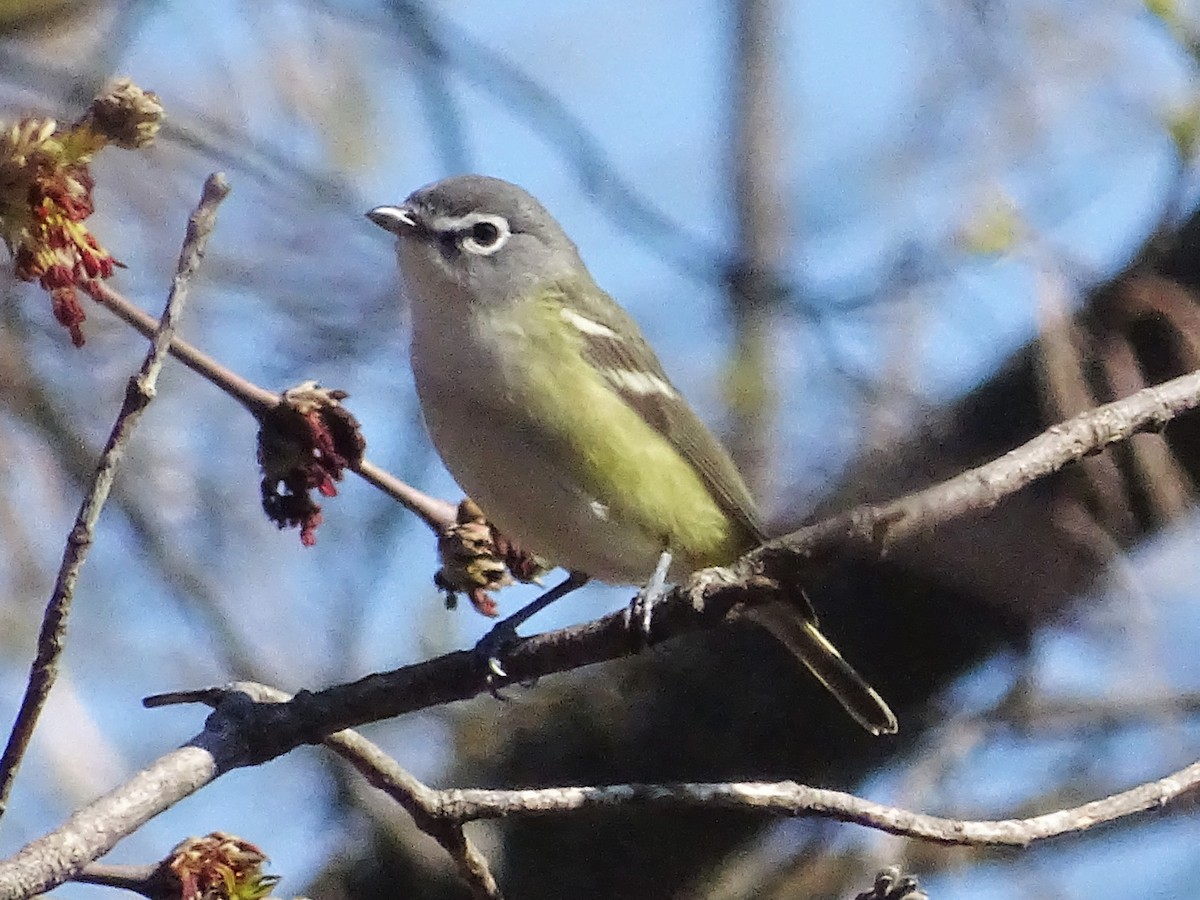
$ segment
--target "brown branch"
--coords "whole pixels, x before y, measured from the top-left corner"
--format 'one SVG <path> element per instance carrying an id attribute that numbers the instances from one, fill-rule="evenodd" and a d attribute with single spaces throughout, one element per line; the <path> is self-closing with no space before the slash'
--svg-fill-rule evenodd
<path id="1" fill-rule="evenodd" d="M 117 888 L 139 894 L 151 900 L 177 900 L 180 896 L 180 886 L 178 880 L 169 877 L 169 871 L 161 863 L 141 866 L 89 863 L 72 880 L 81 883 Z"/>
<path id="2" fill-rule="evenodd" d="M 280 403 L 280 396 L 237 374 L 188 342 L 175 338 L 169 348 L 170 353 L 187 367 L 237 401 L 258 419 Z M 456 505 L 424 493 L 364 459 L 352 469 L 365 480 L 416 514 L 436 534 L 455 522 Z M 120 319 L 145 335 L 151 335 L 155 327 L 154 319 L 104 282 L 100 282 L 92 295 L 102 305 Z"/>
<path id="3" fill-rule="evenodd" d="M 67 623 L 77 579 L 92 544 L 96 525 L 111 490 L 118 466 L 140 416 L 155 395 L 157 378 L 165 359 L 165 352 L 186 302 L 191 279 L 199 265 L 215 221 L 215 210 L 230 190 L 223 174 L 213 174 L 206 180 L 199 204 L 191 216 L 168 301 L 160 321 L 155 324 L 151 346 L 137 374 L 130 379 L 121 408 L 99 460 L 91 485 L 84 497 L 67 541 L 53 591 L 45 610 L 27 686 L 0 763 L 0 816 L 5 811 L 12 785 L 58 671 L 58 665 L 65 642 Z"/>
<path id="4" fill-rule="evenodd" d="M 237 401 L 256 417 L 279 403 L 279 396 L 245 379 L 182 339 L 174 338 L 169 348 L 170 354 L 192 371 L 216 386 Z M 148 338 L 157 326 L 153 318 L 106 283 L 100 281 L 92 293 L 94 299 L 120 319 Z"/>

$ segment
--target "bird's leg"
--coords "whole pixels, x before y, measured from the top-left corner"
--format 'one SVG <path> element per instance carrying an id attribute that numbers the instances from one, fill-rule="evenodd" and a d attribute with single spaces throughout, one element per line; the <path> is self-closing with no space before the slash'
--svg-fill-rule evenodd
<path id="1" fill-rule="evenodd" d="M 516 629 L 528 619 L 557 600 L 583 586 L 589 579 L 587 575 L 577 572 L 570 572 L 565 580 L 515 612 L 497 623 L 480 639 L 473 652 L 485 662 L 489 683 L 496 678 L 506 678 L 507 674 L 500 663 L 499 656 L 505 646 L 518 638 Z"/>
<path id="2" fill-rule="evenodd" d="M 647 643 L 649 639 L 654 605 L 661 599 L 665 592 L 667 575 L 672 561 L 672 555 L 669 550 L 663 549 L 650 580 L 638 593 L 631 604 L 627 616 L 627 624 L 631 631 L 635 620 L 640 623 L 640 640 Z"/>

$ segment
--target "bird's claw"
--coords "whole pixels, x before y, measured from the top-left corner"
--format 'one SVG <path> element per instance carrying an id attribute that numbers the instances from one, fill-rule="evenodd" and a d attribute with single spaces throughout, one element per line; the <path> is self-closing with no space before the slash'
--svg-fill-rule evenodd
<path id="1" fill-rule="evenodd" d="M 499 693 L 499 682 L 507 681 L 509 677 L 501 661 L 501 656 L 506 646 L 516 641 L 518 637 L 515 626 L 503 621 L 495 626 L 479 640 L 472 652 L 483 671 L 489 692 L 498 699 L 507 699 Z"/>
<path id="2" fill-rule="evenodd" d="M 626 608 L 624 615 L 624 624 L 631 638 L 639 649 L 649 646 L 651 641 L 654 607 L 657 602 L 663 596 L 664 591 L 651 592 L 647 587 L 637 593 Z"/>
<path id="3" fill-rule="evenodd" d="M 671 561 L 671 554 L 665 550 L 661 555 L 657 566 L 651 579 L 637 594 L 630 603 L 625 615 L 626 628 L 635 639 L 640 647 L 648 646 L 650 642 L 654 607 L 666 593 L 666 577 Z M 634 625 L 635 621 L 639 626 L 635 633 Z"/>

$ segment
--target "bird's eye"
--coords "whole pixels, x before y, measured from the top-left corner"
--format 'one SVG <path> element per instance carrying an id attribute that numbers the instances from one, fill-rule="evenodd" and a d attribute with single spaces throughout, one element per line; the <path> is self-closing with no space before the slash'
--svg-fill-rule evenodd
<path id="1" fill-rule="evenodd" d="M 485 218 L 480 218 L 462 231 L 461 244 L 464 250 L 479 255 L 490 255 L 500 249 L 506 242 L 510 234 L 508 223 L 503 217 L 495 216 L 489 216 Z"/>
<path id="2" fill-rule="evenodd" d="M 499 238 L 500 233 L 496 225 L 490 222 L 483 221 L 477 223 L 472 227 L 471 234 L 474 241 L 482 247 L 487 247 L 496 242 Z"/>

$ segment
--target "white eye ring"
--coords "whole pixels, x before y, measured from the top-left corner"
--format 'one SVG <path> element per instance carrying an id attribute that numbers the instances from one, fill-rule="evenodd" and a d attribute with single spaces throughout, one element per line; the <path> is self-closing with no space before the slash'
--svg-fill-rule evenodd
<path id="1" fill-rule="evenodd" d="M 494 254 L 504 246 L 511 235 L 508 222 L 503 216 L 472 213 L 464 218 L 456 225 L 456 230 L 460 236 L 460 245 L 466 251 L 476 255 L 487 256 Z"/>

